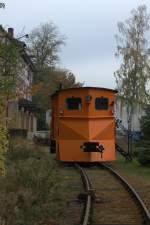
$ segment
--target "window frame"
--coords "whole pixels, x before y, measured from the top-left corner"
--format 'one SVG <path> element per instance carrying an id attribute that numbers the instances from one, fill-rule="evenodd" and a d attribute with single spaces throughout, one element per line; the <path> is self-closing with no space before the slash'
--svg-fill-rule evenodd
<path id="1" fill-rule="evenodd" d="M 66 98 L 66 107 L 68 111 L 82 111 L 83 104 L 82 103 L 82 98 L 80 97 L 72 97 L 74 96 Z M 77 99 L 81 101 L 79 102 L 78 103 L 78 108 L 69 108 L 69 105 L 68 100 L 72 100 L 70 99 Z"/>
<path id="2" fill-rule="evenodd" d="M 102 97 L 96 97 L 95 100 L 95 110 L 103 110 L 107 111 L 109 108 L 109 99 L 110 98 L 106 97 L 100 96 Z M 101 103 L 101 107 L 100 105 L 100 99 L 106 101 L 107 99 L 107 103 L 103 104 L 105 103 Z M 99 102 L 97 102 L 98 100 Z M 98 105 L 99 103 L 99 107 Z M 106 104 L 108 105 L 105 105 Z"/>

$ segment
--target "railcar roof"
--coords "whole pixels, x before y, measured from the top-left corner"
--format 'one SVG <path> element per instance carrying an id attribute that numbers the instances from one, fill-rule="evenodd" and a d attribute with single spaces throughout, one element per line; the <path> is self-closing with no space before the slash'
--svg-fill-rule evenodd
<path id="1" fill-rule="evenodd" d="M 99 87 L 72 87 L 74 88 L 70 88 L 62 89 L 58 90 L 51 95 L 52 98 L 54 96 L 61 92 L 74 90 L 78 89 L 76 90 L 83 89 L 96 89 L 104 91 L 115 92 L 113 93 L 118 93 L 118 91 L 114 89 L 105 88 Z"/>

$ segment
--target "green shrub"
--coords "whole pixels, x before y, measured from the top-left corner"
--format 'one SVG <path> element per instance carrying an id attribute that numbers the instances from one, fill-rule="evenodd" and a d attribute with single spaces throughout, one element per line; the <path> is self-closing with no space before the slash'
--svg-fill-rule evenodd
<path id="1" fill-rule="evenodd" d="M 137 147 L 138 151 L 137 158 L 140 164 L 146 166 L 150 166 L 150 109 L 149 104 L 145 109 L 145 115 L 141 118 L 140 123 L 142 135 L 142 140 L 137 143 Z"/>
<path id="2" fill-rule="evenodd" d="M 139 151 L 137 147 L 133 146 L 133 154 L 132 152 L 133 156 L 133 157 L 137 157 L 138 155 L 138 151 Z"/>
<path id="3" fill-rule="evenodd" d="M 144 166 L 150 166 L 150 145 L 147 146 L 146 144 L 144 145 L 142 146 L 144 147 L 139 147 L 138 150 L 137 159 L 140 164 Z"/>
<path id="4" fill-rule="evenodd" d="M 49 158 L 49 154 L 36 148 L 30 146 L 26 147 L 22 145 L 16 145 L 13 149 L 7 153 L 7 164 L 8 166 L 6 176 L 1 178 L 0 181 L 1 190 L 0 195 L 0 208 L 3 210 L 0 210 L 0 217 L 6 224 L 17 225 L 44 225 L 55 224 L 55 219 L 58 218 L 61 213 L 63 206 L 63 201 L 61 193 L 61 180 L 58 173 L 56 164 L 51 160 Z"/>

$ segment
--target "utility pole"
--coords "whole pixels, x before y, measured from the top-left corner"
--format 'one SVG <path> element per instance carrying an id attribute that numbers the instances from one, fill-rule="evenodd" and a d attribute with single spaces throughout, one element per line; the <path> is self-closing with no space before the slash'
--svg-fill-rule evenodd
<path id="1" fill-rule="evenodd" d="M 128 135 L 127 139 L 128 147 L 128 154 L 131 161 L 132 161 L 132 121 L 131 116 L 132 118 L 131 109 L 131 105 L 130 107 L 128 100 L 127 103 L 127 115 L 128 129 L 127 135 Z"/>

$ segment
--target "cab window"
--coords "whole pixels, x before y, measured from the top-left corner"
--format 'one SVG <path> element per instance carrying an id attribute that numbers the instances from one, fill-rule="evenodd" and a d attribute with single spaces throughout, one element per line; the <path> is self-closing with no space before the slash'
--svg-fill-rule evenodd
<path id="1" fill-rule="evenodd" d="M 68 110 L 81 110 L 82 108 L 82 102 L 81 98 L 71 97 L 72 98 L 68 98 L 66 99 L 67 107 Z"/>
<path id="2" fill-rule="evenodd" d="M 95 109 L 98 110 L 108 110 L 108 98 L 101 96 L 103 97 L 97 97 L 95 100 Z"/>

